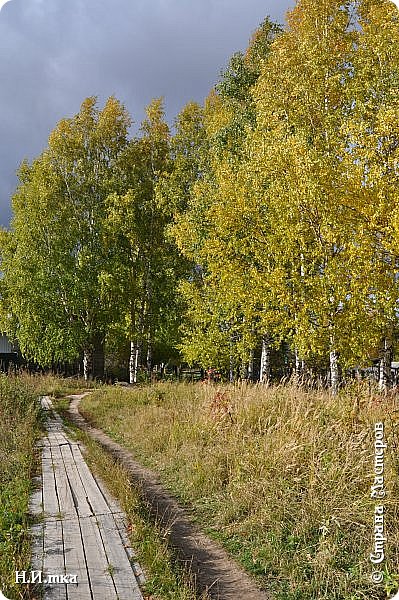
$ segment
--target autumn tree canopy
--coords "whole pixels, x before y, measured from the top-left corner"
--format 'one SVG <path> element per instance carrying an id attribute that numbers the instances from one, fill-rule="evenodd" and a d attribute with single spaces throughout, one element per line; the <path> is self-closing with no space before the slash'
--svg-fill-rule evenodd
<path id="1" fill-rule="evenodd" d="M 119 340 L 130 347 L 130 381 L 135 383 L 140 368 L 151 371 L 155 351 L 164 361 L 179 352 L 188 363 L 221 369 L 225 377 L 267 380 L 278 362 L 279 374 L 326 374 L 335 392 L 345 371 L 380 361 L 381 387 L 388 385 L 398 331 L 399 218 L 398 213 L 399 22 L 396 7 L 388 0 L 298 0 L 284 29 L 266 18 L 251 37 L 247 51 L 235 53 L 202 107 L 192 101 L 182 109 L 171 130 L 164 119 L 162 100 L 153 100 L 137 137 L 129 137 L 130 115 L 114 97 L 100 111 L 94 98 L 87 98 L 75 118 L 61 120 L 50 136 L 47 149 L 31 164 L 23 163 L 19 171 L 20 182 L 13 199 L 14 216 L 9 230 L 1 233 L 3 279 L 1 284 L 3 328 L 17 337 L 23 353 L 42 365 L 83 355 L 87 371 L 102 372 L 102 348 Z"/>

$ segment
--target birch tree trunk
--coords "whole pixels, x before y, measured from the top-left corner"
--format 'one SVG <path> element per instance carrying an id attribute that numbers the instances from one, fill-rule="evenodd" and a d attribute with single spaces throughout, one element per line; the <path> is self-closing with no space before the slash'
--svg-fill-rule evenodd
<path id="1" fill-rule="evenodd" d="M 295 374 L 298 378 L 300 376 L 301 372 L 301 361 L 298 353 L 298 349 L 295 347 L 294 351 L 295 353 Z"/>
<path id="2" fill-rule="evenodd" d="M 83 352 L 83 372 L 84 380 L 87 381 L 89 380 L 91 369 L 91 351 L 87 348 L 85 348 Z"/>
<path id="3" fill-rule="evenodd" d="M 104 340 L 100 333 L 92 336 L 90 343 L 89 342 L 83 352 L 83 375 L 86 382 L 90 379 L 97 378 L 103 379 L 104 375 Z"/>
<path id="4" fill-rule="evenodd" d="M 261 355 L 260 368 L 259 381 L 262 383 L 266 383 L 269 381 L 271 374 L 270 356 L 271 352 L 270 341 L 270 337 L 266 334 L 262 336 L 262 346 Z"/>
<path id="5" fill-rule="evenodd" d="M 129 370 L 129 384 L 136 384 L 137 382 L 138 367 L 139 357 L 139 346 L 137 341 L 131 341 L 130 344 Z"/>
<path id="6" fill-rule="evenodd" d="M 335 350 L 331 350 L 329 355 L 330 359 L 330 383 L 331 391 L 334 396 L 338 394 L 340 380 L 339 373 L 339 369 L 338 354 Z"/>
<path id="7" fill-rule="evenodd" d="M 295 355 L 295 375 L 298 379 L 306 374 L 307 369 L 306 364 L 304 359 L 300 357 L 299 353 L 297 348 L 295 347 L 294 351 Z"/>
<path id="8" fill-rule="evenodd" d="M 383 392 L 387 391 L 390 387 L 392 382 L 391 371 L 392 348 L 387 339 L 388 338 L 384 338 L 382 346 L 382 353 L 379 365 L 379 389 Z"/>

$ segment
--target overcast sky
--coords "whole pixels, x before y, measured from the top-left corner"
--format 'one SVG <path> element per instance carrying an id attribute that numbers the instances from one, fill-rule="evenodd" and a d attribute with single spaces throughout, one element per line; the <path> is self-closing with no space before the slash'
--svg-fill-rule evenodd
<path id="1" fill-rule="evenodd" d="M 144 116 L 144 107 L 155 97 L 163 96 L 169 124 L 188 100 L 203 101 L 234 51 L 245 50 L 250 36 L 266 15 L 283 24 L 286 11 L 294 5 L 294 0 L 109 0 L 9 0 L 0 11 L 0 224 L 7 225 L 11 216 L 10 199 L 17 182 L 15 172 L 23 158 L 32 159 L 46 147 L 48 135 L 60 119 L 77 113 L 84 97 L 98 95 L 100 107 L 108 96 L 114 95 L 125 104 L 135 122 L 140 123 Z"/>

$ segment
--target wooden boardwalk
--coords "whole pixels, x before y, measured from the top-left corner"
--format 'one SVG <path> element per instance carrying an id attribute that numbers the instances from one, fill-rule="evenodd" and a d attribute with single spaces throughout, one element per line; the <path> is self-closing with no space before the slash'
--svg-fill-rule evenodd
<path id="1" fill-rule="evenodd" d="M 47 435 L 42 442 L 42 472 L 37 482 L 37 489 L 31 499 L 31 512 L 36 518 L 37 523 L 32 527 L 33 545 L 32 567 L 42 574 L 43 600 L 144 600 L 139 585 L 143 580 L 143 575 L 128 542 L 125 516 L 118 504 L 107 492 L 102 484 L 92 474 L 83 458 L 79 444 L 68 438 L 64 431 L 60 417 L 51 410 L 51 402 L 46 397 L 41 402 L 49 411 Z"/>

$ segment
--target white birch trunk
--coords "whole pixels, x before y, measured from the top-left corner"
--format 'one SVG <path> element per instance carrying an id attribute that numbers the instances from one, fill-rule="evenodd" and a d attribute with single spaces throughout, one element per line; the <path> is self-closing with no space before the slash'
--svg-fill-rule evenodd
<path id="1" fill-rule="evenodd" d="M 271 373 L 270 358 L 271 349 L 270 346 L 270 339 L 268 335 L 262 335 L 262 344 L 261 357 L 260 368 L 259 381 L 262 383 L 266 383 L 269 381 Z"/>
<path id="2" fill-rule="evenodd" d="M 337 395 L 339 387 L 339 371 L 338 354 L 335 350 L 331 350 L 329 355 L 330 359 L 330 385 L 333 396 Z"/>
<path id="3" fill-rule="evenodd" d="M 301 361 L 298 352 L 298 350 L 295 346 L 295 374 L 298 378 L 300 376 L 301 372 Z"/>
<path id="4" fill-rule="evenodd" d="M 91 354 L 89 349 L 84 349 L 83 356 L 83 371 L 84 381 L 88 381 L 90 376 L 90 372 Z"/>
<path id="5" fill-rule="evenodd" d="M 379 389 L 383 392 L 387 391 L 391 384 L 391 348 L 386 338 L 384 338 L 383 342 L 382 353 L 379 365 Z"/>
<path id="6" fill-rule="evenodd" d="M 129 380 L 130 384 L 136 384 L 137 382 L 138 365 L 139 355 L 139 348 L 137 342 L 131 340 L 130 345 L 129 370 Z"/>
<path id="7" fill-rule="evenodd" d="M 149 335 L 148 338 L 147 352 L 146 361 L 147 369 L 149 380 L 151 383 L 152 367 L 152 343 Z"/>

